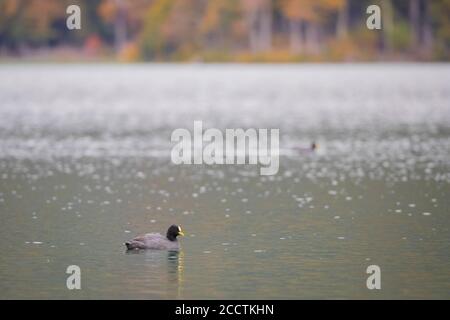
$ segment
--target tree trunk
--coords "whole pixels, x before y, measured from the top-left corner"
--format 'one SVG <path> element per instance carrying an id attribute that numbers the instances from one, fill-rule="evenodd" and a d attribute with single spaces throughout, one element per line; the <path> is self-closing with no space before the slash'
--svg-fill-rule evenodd
<path id="1" fill-rule="evenodd" d="M 348 33 L 348 27 L 349 23 L 348 18 L 349 20 L 348 6 L 348 2 L 346 1 L 345 0 L 343 5 L 340 9 L 338 13 L 336 29 L 337 38 L 341 39 L 347 37 Z"/>
<path id="2" fill-rule="evenodd" d="M 411 45 L 414 51 L 415 50 L 416 50 L 419 44 L 420 38 L 420 1 L 418 0 L 409 0 L 409 18 L 411 38 Z"/>
<path id="3" fill-rule="evenodd" d="M 258 52 L 258 40 L 257 15 L 255 11 L 249 11 L 247 15 L 247 22 L 248 28 L 249 42 L 250 50 L 254 53 Z"/>
<path id="4" fill-rule="evenodd" d="M 303 52 L 304 42 L 302 30 L 302 21 L 300 20 L 293 20 L 291 19 L 289 24 L 290 30 L 290 44 L 291 52 L 294 54 L 300 54 Z"/>
<path id="5" fill-rule="evenodd" d="M 272 8 L 271 1 L 267 0 L 261 5 L 260 10 L 259 28 L 260 42 L 259 49 L 262 51 L 268 51 L 271 49 L 272 33 Z"/>
<path id="6" fill-rule="evenodd" d="M 392 47 L 392 35 L 394 20 L 393 12 L 393 8 L 391 0 L 385 0 L 381 2 L 382 22 L 382 28 L 383 32 L 382 39 L 382 51 L 387 52 L 391 51 Z"/>
<path id="7" fill-rule="evenodd" d="M 422 30 L 423 48 L 424 52 L 429 55 L 432 51 L 433 45 L 433 36 L 431 24 L 430 19 L 429 1 L 424 1 L 424 14 Z"/>
<path id="8" fill-rule="evenodd" d="M 259 0 L 254 3 L 254 6 L 247 9 L 247 22 L 249 38 L 249 42 L 250 48 L 253 53 L 257 53 L 262 51 L 266 51 L 271 49 L 272 34 L 272 5 L 270 0 Z"/>
<path id="9" fill-rule="evenodd" d="M 320 53 L 320 42 L 319 29 L 316 23 L 311 22 L 307 22 L 306 25 L 306 45 L 308 53 L 312 54 L 316 54 Z"/>
<path id="10" fill-rule="evenodd" d="M 126 42 L 127 33 L 126 12 L 124 5 L 123 0 L 115 0 L 116 2 L 117 10 L 114 23 L 114 37 L 115 47 L 116 53 L 119 53 L 122 49 Z"/>

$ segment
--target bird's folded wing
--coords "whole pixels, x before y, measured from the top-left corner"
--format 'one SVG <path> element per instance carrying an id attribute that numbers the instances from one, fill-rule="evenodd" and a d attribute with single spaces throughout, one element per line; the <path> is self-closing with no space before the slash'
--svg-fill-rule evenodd
<path id="1" fill-rule="evenodd" d="M 137 236 L 134 238 L 132 239 L 135 241 L 139 241 L 144 242 L 146 240 L 154 238 L 158 238 L 163 237 L 158 233 L 148 233 L 146 234 Z"/>
<path id="2" fill-rule="evenodd" d="M 141 242 L 145 241 L 145 235 L 140 235 L 135 237 L 131 240 L 135 241 L 139 241 Z"/>

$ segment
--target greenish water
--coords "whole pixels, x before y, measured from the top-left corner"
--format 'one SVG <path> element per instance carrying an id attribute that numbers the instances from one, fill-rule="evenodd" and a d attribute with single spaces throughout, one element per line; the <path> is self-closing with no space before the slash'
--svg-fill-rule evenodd
<path id="1" fill-rule="evenodd" d="M 291 299 L 320 298 L 333 299 L 450 298 L 450 86 L 450 67 L 446 64 L 414 65 L 377 64 L 373 65 L 306 65 L 302 66 L 182 65 L 2 65 L 0 72 L 0 299 L 93 299 L 286 298 Z M 245 165 L 173 165 L 170 160 L 170 134 L 176 127 L 192 130 L 193 120 L 202 120 L 205 127 L 230 128 L 280 128 L 280 170 L 276 176 L 260 177 L 258 167 Z M 126 254 L 122 243 L 140 232 L 163 232 L 173 223 L 181 225 L 186 232 L 180 253 L 152 251 Z M 81 267 L 81 290 L 67 290 L 65 270 L 70 264 Z M 381 267 L 382 290 L 368 290 L 366 268 L 374 264 Z M 308 145 L 312 140 L 320 143 L 317 153 L 298 153 L 295 147 Z"/>

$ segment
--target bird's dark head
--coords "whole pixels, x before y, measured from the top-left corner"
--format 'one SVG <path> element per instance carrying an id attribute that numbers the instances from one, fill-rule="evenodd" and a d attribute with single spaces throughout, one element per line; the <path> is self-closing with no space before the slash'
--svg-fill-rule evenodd
<path id="1" fill-rule="evenodd" d="M 184 236 L 184 234 L 180 226 L 175 225 L 171 225 L 168 230 L 166 235 L 169 240 L 171 241 L 175 241 L 178 235 L 183 236 Z"/>

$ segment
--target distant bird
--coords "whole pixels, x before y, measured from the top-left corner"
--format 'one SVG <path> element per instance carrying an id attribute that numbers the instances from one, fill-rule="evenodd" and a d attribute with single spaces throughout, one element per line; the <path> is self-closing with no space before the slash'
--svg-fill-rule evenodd
<path id="1" fill-rule="evenodd" d="M 179 243 L 176 236 L 185 236 L 180 226 L 175 225 L 171 225 L 167 230 L 166 237 L 158 233 L 148 233 L 144 235 L 136 237 L 129 241 L 125 242 L 127 250 L 142 249 L 167 250 L 179 250 Z"/>
<path id="2" fill-rule="evenodd" d="M 312 153 L 318 150 L 318 146 L 319 145 L 314 142 L 312 142 L 309 147 L 294 147 L 294 150 L 298 151 L 300 153 Z"/>

